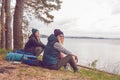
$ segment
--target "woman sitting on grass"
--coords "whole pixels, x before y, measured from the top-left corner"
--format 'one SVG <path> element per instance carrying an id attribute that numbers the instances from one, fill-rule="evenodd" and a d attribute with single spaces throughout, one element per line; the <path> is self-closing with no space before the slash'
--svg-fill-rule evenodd
<path id="1" fill-rule="evenodd" d="M 74 60 L 73 57 L 74 56 L 76 61 L 78 62 L 78 60 L 77 56 L 74 55 L 69 51 L 62 46 L 60 42 L 62 40 L 64 40 L 64 35 L 62 31 L 58 29 L 57 28 L 54 32 L 54 34 L 51 34 L 48 39 L 48 42 L 44 51 L 43 58 L 43 66 L 47 68 L 55 70 L 59 70 L 60 68 L 68 63 L 69 63 L 72 68 L 73 68 L 74 72 L 77 72 L 78 70 L 78 69 Z M 60 53 L 63 53 L 67 55 L 67 56 L 60 59 L 59 60 Z"/>
<path id="2" fill-rule="evenodd" d="M 27 52 L 33 53 L 33 55 L 38 56 L 41 54 L 45 47 L 45 46 L 40 40 L 40 35 L 38 30 L 36 29 L 32 29 L 32 33 L 30 37 L 29 38 L 28 42 L 26 44 L 24 50 Z"/>

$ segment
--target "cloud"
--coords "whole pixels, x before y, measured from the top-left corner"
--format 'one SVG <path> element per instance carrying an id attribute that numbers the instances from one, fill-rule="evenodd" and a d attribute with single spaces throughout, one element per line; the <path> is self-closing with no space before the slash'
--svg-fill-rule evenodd
<path id="1" fill-rule="evenodd" d="M 88 36 L 93 36 L 91 35 L 98 36 L 96 35 L 103 36 L 108 36 L 109 33 L 109 37 L 114 37 L 120 37 L 118 33 L 120 33 L 120 0 L 63 0 L 62 9 L 58 12 L 53 12 L 53 13 L 55 16 L 55 22 L 47 26 L 42 23 L 35 21 L 31 24 L 34 24 L 38 26 L 41 26 L 38 28 L 44 33 L 44 29 L 47 33 L 44 34 L 49 34 L 56 28 L 59 28 L 63 30 L 67 36 L 68 35 L 81 36 L 83 35 Z M 107 35 L 104 34 L 106 33 Z M 40 27 L 42 26 L 44 27 Z M 117 36 L 116 35 L 117 33 Z"/>
<path id="2" fill-rule="evenodd" d="M 114 5 L 112 9 L 113 10 L 112 13 L 113 14 L 117 15 L 115 14 L 120 14 L 120 0 L 115 0 L 113 5 Z"/>

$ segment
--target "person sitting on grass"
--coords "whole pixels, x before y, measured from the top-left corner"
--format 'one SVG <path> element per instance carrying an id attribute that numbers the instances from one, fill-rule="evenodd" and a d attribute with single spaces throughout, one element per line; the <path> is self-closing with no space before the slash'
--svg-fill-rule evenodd
<path id="1" fill-rule="evenodd" d="M 43 56 L 43 61 L 42 59 L 43 65 L 46 69 L 47 68 L 55 70 L 59 70 L 60 68 L 68 63 L 69 63 L 72 68 L 73 68 L 74 72 L 77 72 L 78 70 L 77 66 L 73 58 L 74 55 L 76 61 L 78 62 L 78 60 L 77 56 L 76 56 L 62 46 L 60 42 L 62 38 L 63 39 L 64 39 L 64 35 L 62 31 L 58 29 L 55 29 L 54 32 L 54 34 L 51 34 L 48 38 L 48 42 L 45 48 Z M 60 59 L 59 60 L 60 53 L 62 53 L 66 54 L 66 56 Z"/>
<path id="2" fill-rule="evenodd" d="M 24 51 L 29 52 L 34 54 L 32 55 L 39 56 L 41 54 L 45 47 L 45 46 L 40 40 L 40 35 L 38 30 L 36 29 L 32 29 L 32 33 L 31 36 L 30 36 L 28 41 L 25 45 Z"/>

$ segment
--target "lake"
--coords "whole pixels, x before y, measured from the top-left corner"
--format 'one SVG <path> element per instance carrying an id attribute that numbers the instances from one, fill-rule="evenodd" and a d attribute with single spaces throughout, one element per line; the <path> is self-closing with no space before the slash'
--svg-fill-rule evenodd
<path id="1" fill-rule="evenodd" d="M 110 72 L 118 74 L 120 74 L 120 40 L 110 39 L 75 39 L 65 38 L 65 45 L 64 43 L 65 48 L 69 50 L 74 54 L 78 56 L 79 60 L 78 64 L 85 65 L 83 66 L 88 66 L 89 68 L 89 64 L 96 60 L 98 60 L 96 67 L 96 68 L 100 70 L 104 70 Z M 46 44 L 47 43 L 47 39 L 46 38 L 43 38 L 40 40 Z"/>

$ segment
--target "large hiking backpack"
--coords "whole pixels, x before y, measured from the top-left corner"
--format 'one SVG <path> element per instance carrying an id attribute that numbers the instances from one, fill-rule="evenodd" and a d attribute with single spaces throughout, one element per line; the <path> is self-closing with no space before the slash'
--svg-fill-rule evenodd
<path id="1" fill-rule="evenodd" d="M 6 60 L 11 61 L 22 61 L 22 63 L 32 66 L 42 66 L 42 61 L 38 60 L 36 56 L 35 57 L 32 53 L 28 53 L 21 50 L 17 50 L 13 52 L 8 52 L 6 58 Z"/>
<path id="2" fill-rule="evenodd" d="M 7 61 L 21 61 L 24 55 L 22 54 L 20 54 L 12 52 L 8 52 L 6 58 Z"/>
<path id="3" fill-rule="evenodd" d="M 34 55 L 32 53 L 24 51 L 25 50 L 15 50 L 12 52 L 16 53 L 28 55 Z"/>
<path id="4" fill-rule="evenodd" d="M 28 59 L 24 59 L 23 58 L 22 63 L 32 66 L 43 66 L 42 61 L 38 60 Z"/>
<path id="5" fill-rule="evenodd" d="M 26 59 L 27 60 L 28 59 L 37 60 L 37 57 L 32 54 L 33 53 L 29 53 L 19 50 L 17 50 L 13 52 L 8 52 L 6 58 L 6 60 L 11 61 L 21 61 L 22 59 Z"/>

